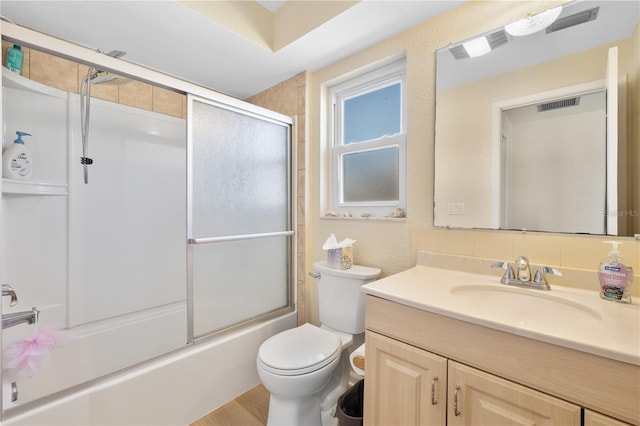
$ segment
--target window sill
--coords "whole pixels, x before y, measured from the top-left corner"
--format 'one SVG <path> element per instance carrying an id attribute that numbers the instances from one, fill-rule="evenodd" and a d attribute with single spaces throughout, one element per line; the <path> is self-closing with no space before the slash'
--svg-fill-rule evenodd
<path id="1" fill-rule="evenodd" d="M 340 216 L 336 217 L 330 216 L 321 216 L 320 219 L 323 220 L 336 220 L 357 221 L 361 221 L 384 222 L 406 222 L 406 217 L 399 218 L 388 216 L 383 217 L 381 216 L 359 217 L 348 217 Z"/>

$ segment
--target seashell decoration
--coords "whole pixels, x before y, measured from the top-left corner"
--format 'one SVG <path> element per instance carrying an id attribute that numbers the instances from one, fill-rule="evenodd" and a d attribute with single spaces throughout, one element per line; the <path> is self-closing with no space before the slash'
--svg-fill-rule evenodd
<path id="1" fill-rule="evenodd" d="M 361 214 L 361 217 L 365 218 L 373 216 L 372 213 L 366 212 L 365 212 Z"/>
<path id="2" fill-rule="evenodd" d="M 348 212 L 346 212 L 342 215 L 345 217 L 350 218 L 353 216 L 352 213 Z"/>
<path id="3" fill-rule="evenodd" d="M 403 209 L 399 208 L 395 208 L 397 209 L 394 209 L 391 215 L 392 217 L 397 218 L 402 218 L 406 217 L 406 215 Z"/>
<path id="4" fill-rule="evenodd" d="M 330 211 L 325 214 L 326 217 L 338 217 L 338 215 L 334 212 Z"/>

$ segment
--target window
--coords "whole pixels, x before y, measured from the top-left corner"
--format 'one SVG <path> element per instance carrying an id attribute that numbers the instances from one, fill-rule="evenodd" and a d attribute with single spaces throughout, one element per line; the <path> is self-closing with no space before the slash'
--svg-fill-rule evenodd
<path id="1" fill-rule="evenodd" d="M 329 88 L 330 111 L 329 116 L 329 174 L 330 188 L 328 210 L 342 216 L 349 213 L 356 218 L 367 212 L 375 217 L 391 216 L 395 208 L 406 209 L 406 98 L 405 65 L 404 59 Z"/>

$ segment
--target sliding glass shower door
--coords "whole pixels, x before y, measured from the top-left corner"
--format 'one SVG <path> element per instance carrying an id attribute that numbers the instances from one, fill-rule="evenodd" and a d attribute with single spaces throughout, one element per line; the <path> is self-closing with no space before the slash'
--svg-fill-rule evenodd
<path id="1" fill-rule="evenodd" d="M 278 114 L 265 115 L 261 109 L 251 112 L 213 101 L 189 96 L 189 166 L 188 188 L 189 282 L 192 319 L 190 334 L 195 339 L 256 319 L 292 309 L 292 262 L 293 244 L 291 162 L 291 122 Z"/>

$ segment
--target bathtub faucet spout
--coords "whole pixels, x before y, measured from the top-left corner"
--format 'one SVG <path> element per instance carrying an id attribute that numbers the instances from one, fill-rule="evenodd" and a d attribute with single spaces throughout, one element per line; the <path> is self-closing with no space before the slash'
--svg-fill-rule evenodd
<path id="1" fill-rule="evenodd" d="M 34 306 L 31 311 L 24 311 L 6 314 L 2 314 L 2 329 L 9 328 L 23 323 L 32 324 L 37 323 L 39 316 L 40 311 Z"/>

